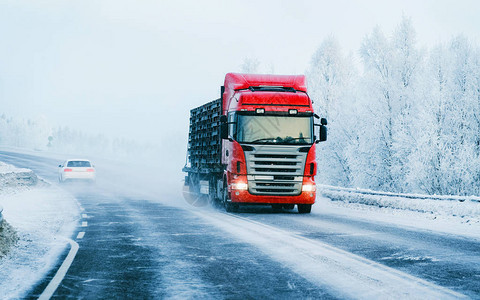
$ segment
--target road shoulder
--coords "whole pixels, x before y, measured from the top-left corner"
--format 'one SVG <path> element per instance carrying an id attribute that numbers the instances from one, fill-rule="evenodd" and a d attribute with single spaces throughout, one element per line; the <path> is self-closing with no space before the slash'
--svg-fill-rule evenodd
<path id="1" fill-rule="evenodd" d="M 76 199 L 57 187 L 47 184 L 41 180 L 36 180 L 31 185 L 9 181 L 8 188 L 3 188 L 0 194 L 0 202 L 4 208 L 3 215 L 5 219 L 16 233 L 18 240 L 6 255 L 0 259 L 0 289 L 4 298 L 21 298 L 40 280 L 54 267 L 58 259 L 69 244 L 67 239 L 71 237 L 78 223 L 80 212 Z M 23 174 L 30 173 L 25 169 L 21 169 Z M 8 171 L 15 172 L 15 168 Z"/>

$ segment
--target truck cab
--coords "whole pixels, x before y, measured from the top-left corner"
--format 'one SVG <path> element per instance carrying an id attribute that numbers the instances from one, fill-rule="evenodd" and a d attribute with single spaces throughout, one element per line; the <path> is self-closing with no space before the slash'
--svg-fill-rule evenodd
<path id="1" fill-rule="evenodd" d="M 221 132 L 222 144 L 222 163 L 225 167 L 222 182 L 222 199 L 227 211 L 234 211 L 242 204 L 270 204 L 275 208 L 293 208 L 296 204 L 300 213 L 309 213 L 316 196 L 315 176 L 317 172 L 317 163 L 315 159 L 315 144 L 326 139 L 326 120 L 322 118 L 322 124 L 317 125 L 320 130 L 316 130 L 315 119 L 319 117 L 314 114 L 311 100 L 307 93 L 305 76 L 301 75 L 292 76 L 278 75 L 259 75 L 230 73 L 226 75 L 224 89 L 222 89 L 222 128 Z"/>

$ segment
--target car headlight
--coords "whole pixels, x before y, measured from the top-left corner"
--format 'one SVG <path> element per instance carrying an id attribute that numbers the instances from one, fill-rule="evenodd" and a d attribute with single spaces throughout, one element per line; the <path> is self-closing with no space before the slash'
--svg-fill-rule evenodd
<path id="1" fill-rule="evenodd" d="M 311 192 L 316 191 L 316 186 L 312 184 L 306 184 L 302 186 L 302 192 Z"/>

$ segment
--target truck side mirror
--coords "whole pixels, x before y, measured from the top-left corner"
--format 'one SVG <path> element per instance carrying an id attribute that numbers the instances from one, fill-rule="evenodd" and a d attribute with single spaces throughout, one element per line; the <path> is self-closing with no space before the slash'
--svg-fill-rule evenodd
<path id="1" fill-rule="evenodd" d="M 327 119 L 325 118 L 321 118 L 321 124 L 315 124 L 315 127 L 320 127 L 319 138 L 318 140 L 315 140 L 315 144 L 316 143 L 322 142 L 327 140 L 327 126 L 326 128 L 327 123 Z"/>
<path id="2" fill-rule="evenodd" d="M 228 129 L 227 116 L 223 115 L 221 115 L 220 118 L 220 135 L 221 139 L 228 139 Z"/>
<path id="3" fill-rule="evenodd" d="M 322 142 L 327 140 L 327 128 L 326 126 L 322 124 L 320 127 L 320 137 L 319 142 Z M 326 119 L 322 119 L 325 120 L 326 122 Z"/>

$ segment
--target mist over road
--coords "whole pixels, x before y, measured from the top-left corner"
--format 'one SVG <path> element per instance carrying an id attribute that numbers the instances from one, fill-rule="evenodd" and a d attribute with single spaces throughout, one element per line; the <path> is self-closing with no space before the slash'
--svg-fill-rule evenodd
<path id="1" fill-rule="evenodd" d="M 320 201 L 314 206 L 311 215 L 301 215 L 293 211 L 273 212 L 270 207 L 247 207 L 234 214 L 227 214 L 223 210 L 211 208 L 196 208 L 186 205 L 179 189 L 176 197 L 159 193 L 153 185 L 149 194 L 146 186 L 138 186 L 139 192 L 135 193 L 137 178 L 128 189 L 117 188 L 128 183 L 131 169 L 124 169 L 124 174 L 97 163 L 99 178 L 98 185 L 64 185 L 78 200 L 83 210 L 78 229 L 71 238 L 79 244 L 78 253 L 54 296 L 65 298 L 267 298 L 383 298 L 394 297 L 461 298 L 463 294 L 474 299 L 480 296 L 480 240 L 397 225 L 387 222 L 356 218 L 351 214 L 344 214 L 339 206 L 339 212 L 323 211 Z M 29 168 L 48 181 L 56 182 L 57 168 L 61 158 L 0 151 L 0 160 L 20 167 Z M 55 268 L 30 292 L 29 297 L 39 297 L 56 272 Z M 67 252 L 59 260 L 59 267 Z M 155 182 L 150 177 L 145 183 Z"/>

